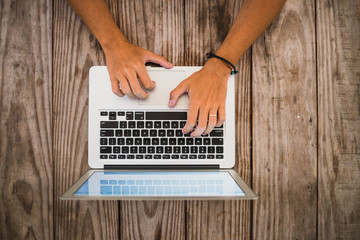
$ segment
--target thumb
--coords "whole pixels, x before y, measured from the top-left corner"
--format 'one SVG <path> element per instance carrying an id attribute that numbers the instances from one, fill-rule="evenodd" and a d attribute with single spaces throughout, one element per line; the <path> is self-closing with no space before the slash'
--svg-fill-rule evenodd
<path id="1" fill-rule="evenodd" d="M 172 92 L 171 90 L 170 97 L 168 105 L 170 107 L 174 107 L 176 104 L 180 96 L 187 92 L 187 88 L 183 82 L 181 82 Z"/>
<path id="2" fill-rule="evenodd" d="M 165 68 L 169 69 L 173 67 L 173 64 L 166 60 L 165 58 L 154 53 L 151 53 L 148 57 L 147 61 L 145 62 L 150 62 L 158 64 Z"/>

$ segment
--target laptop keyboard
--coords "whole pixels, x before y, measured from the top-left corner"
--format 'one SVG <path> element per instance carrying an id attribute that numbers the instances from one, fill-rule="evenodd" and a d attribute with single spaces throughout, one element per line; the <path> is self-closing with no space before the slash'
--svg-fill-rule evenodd
<path id="1" fill-rule="evenodd" d="M 100 158 L 103 159 L 223 159 L 224 130 L 223 126 L 214 129 L 210 134 L 196 138 L 191 137 L 189 132 L 187 135 L 182 133 L 182 128 L 185 126 L 187 118 L 187 112 L 177 112 L 173 111 L 169 112 L 161 111 L 162 112 L 148 111 L 100 111 Z"/>

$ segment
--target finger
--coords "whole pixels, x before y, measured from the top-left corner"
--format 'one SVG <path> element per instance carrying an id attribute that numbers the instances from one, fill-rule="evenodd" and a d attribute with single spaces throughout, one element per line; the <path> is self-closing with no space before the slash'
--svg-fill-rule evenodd
<path id="1" fill-rule="evenodd" d="M 145 67 L 143 67 L 137 71 L 137 74 L 141 82 L 145 89 L 149 90 L 153 90 L 155 87 L 155 82 L 151 80 L 147 72 Z"/>
<path id="2" fill-rule="evenodd" d="M 120 90 L 119 83 L 118 79 L 114 76 L 110 76 L 111 86 L 113 93 L 120 97 L 123 97 L 124 95 L 124 93 Z"/>
<path id="3" fill-rule="evenodd" d="M 198 115 L 199 108 L 198 105 L 192 104 L 190 102 L 189 106 L 188 115 L 187 121 L 182 131 L 183 131 L 184 135 L 185 134 L 191 131 L 194 127 L 196 123 Z"/>
<path id="4" fill-rule="evenodd" d="M 161 65 L 162 67 L 167 68 L 169 69 L 173 67 L 173 64 L 168 61 L 163 57 L 151 52 L 149 52 L 149 55 L 147 57 L 146 62 L 151 62 Z"/>
<path id="5" fill-rule="evenodd" d="M 220 106 L 218 110 L 218 117 L 216 127 L 220 127 L 225 121 L 226 117 L 225 106 Z"/>
<path id="6" fill-rule="evenodd" d="M 148 94 L 142 89 L 139 83 L 136 72 L 126 73 L 126 77 L 129 83 L 131 90 L 133 94 L 134 95 L 138 98 L 143 99 L 147 98 Z"/>
<path id="7" fill-rule="evenodd" d="M 203 135 L 207 135 L 208 134 L 213 130 L 217 123 L 217 110 L 218 109 L 214 108 L 209 111 L 209 118 L 206 130 L 203 133 Z"/>
<path id="8" fill-rule="evenodd" d="M 126 76 L 118 76 L 118 78 L 120 81 L 120 87 L 122 92 L 129 97 L 135 97 L 132 92 L 128 82 L 126 78 L 124 77 Z"/>
<path id="9" fill-rule="evenodd" d="M 174 107 L 176 104 L 180 96 L 187 92 L 187 88 L 185 83 L 183 82 L 181 82 L 174 90 L 170 92 L 170 99 L 168 105 L 170 107 Z"/>
<path id="10" fill-rule="evenodd" d="M 207 123 L 209 114 L 209 110 L 205 108 L 200 108 L 199 114 L 198 123 L 195 129 L 191 134 L 192 137 L 199 137 L 205 131 L 207 127 Z"/>

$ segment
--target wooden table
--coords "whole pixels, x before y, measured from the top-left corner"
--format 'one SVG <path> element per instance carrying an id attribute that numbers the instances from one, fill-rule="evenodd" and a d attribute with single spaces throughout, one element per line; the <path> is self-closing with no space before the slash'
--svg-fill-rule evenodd
<path id="1" fill-rule="evenodd" d="M 105 65 L 104 55 L 98 43 L 64 0 L 1 0 L 0 5 L 0 115 L 0 239 L 265 239 L 360 239 L 360 7 L 360 1 L 334 1 L 326 0 L 306 1 L 288 0 L 280 14 L 266 31 L 243 56 L 237 66 L 240 70 L 236 78 L 236 118 L 237 162 L 235 168 L 260 196 L 256 201 L 60 201 L 58 197 L 87 170 L 88 70 L 93 65 Z M 225 37 L 241 5 L 241 1 L 163 0 L 154 1 L 108 0 L 113 16 L 130 42 L 164 56 L 176 65 L 202 65 L 206 62 L 205 53 L 218 48 Z"/>

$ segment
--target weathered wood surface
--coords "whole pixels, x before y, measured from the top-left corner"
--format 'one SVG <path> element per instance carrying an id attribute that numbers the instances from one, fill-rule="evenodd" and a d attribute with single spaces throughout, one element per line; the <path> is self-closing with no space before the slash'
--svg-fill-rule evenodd
<path id="1" fill-rule="evenodd" d="M 0 2 L 0 127 L 0 239 L 51 239 L 53 234 L 53 167 L 51 130 L 52 124 L 52 117 L 51 113 L 52 99 L 51 90 L 52 86 L 51 51 L 52 35 L 52 17 L 51 13 L 52 5 L 51 1 L 46 0 L 36 1 L 9 1 Z"/>
<path id="2" fill-rule="evenodd" d="M 184 5 L 182 1 L 178 0 L 169 1 L 163 0 L 154 2 L 150 1 L 143 1 L 123 0 L 119 2 L 119 25 L 121 30 L 130 42 L 136 45 L 149 50 L 166 58 L 175 65 L 179 66 L 184 65 Z M 120 215 L 120 223 L 121 239 L 185 239 L 185 201 L 122 201 L 120 204 L 121 208 Z"/>
<path id="3" fill-rule="evenodd" d="M 253 113 L 253 188 L 259 195 L 259 199 L 254 201 L 253 224 L 253 239 L 316 239 L 317 185 L 317 130 L 316 85 L 315 25 L 315 7 L 313 1 L 306 1 L 288 0 L 280 14 L 266 31 L 253 45 L 253 59 L 252 63 L 253 83 L 252 107 Z"/>
<path id="4" fill-rule="evenodd" d="M 213 53 L 219 47 L 225 38 L 241 6 L 241 1 L 198 1 L 186 0 L 185 5 L 185 65 L 196 66 L 201 66 L 205 64 L 206 60 L 205 53 L 212 51 Z M 250 201 L 187 201 L 187 239 L 250 239 L 251 226 L 250 213 Z M 242 58 L 237 66 L 239 73 L 236 77 L 236 87 L 235 91 L 237 105 L 236 110 L 236 127 L 237 159 L 235 168 L 247 183 L 251 184 L 250 135 L 250 72 L 251 56 L 249 51 Z M 234 89 L 228 89 L 228 91 L 234 91 Z"/>
<path id="5" fill-rule="evenodd" d="M 98 43 L 64 0 L 48 1 L 5 0 L 0 3 L 0 239 L 360 239 L 360 157 L 360 101 L 359 2 L 347 0 L 341 1 L 322 0 L 312 1 L 288 0 L 280 15 L 239 62 L 236 90 L 237 164 L 235 168 L 248 183 L 252 183 L 260 198 L 252 203 L 244 201 L 125 201 L 120 203 L 113 201 L 60 201 L 59 196 L 87 170 L 87 134 L 88 70 L 91 65 L 105 65 L 104 55 Z M 153 1 L 107 0 L 111 12 L 130 42 L 164 56 L 177 65 L 202 65 L 206 61 L 204 53 L 219 47 L 240 7 L 242 0 L 210 1 L 171 0 Z"/>
<path id="6" fill-rule="evenodd" d="M 118 227 L 119 217 L 118 201 L 64 201 L 58 199 L 88 168 L 87 156 L 88 118 L 88 76 L 89 68 L 93 65 L 105 65 L 104 56 L 97 41 L 82 22 L 76 15 L 65 0 L 58 0 L 54 2 L 53 55 L 53 105 L 54 123 L 53 127 L 54 157 L 54 238 L 59 239 L 119 239 L 119 233 Z M 115 1 L 110 4 L 112 13 L 117 16 L 117 5 Z"/>
<path id="7" fill-rule="evenodd" d="M 322 0 L 317 2 L 317 38 L 318 46 L 317 50 L 318 60 L 318 108 L 319 138 L 318 152 L 319 156 L 318 167 L 318 180 L 319 192 L 318 204 L 319 208 L 318 215 L 318 239 L 360 239 L 360 1 L 334 1 Z"/>

